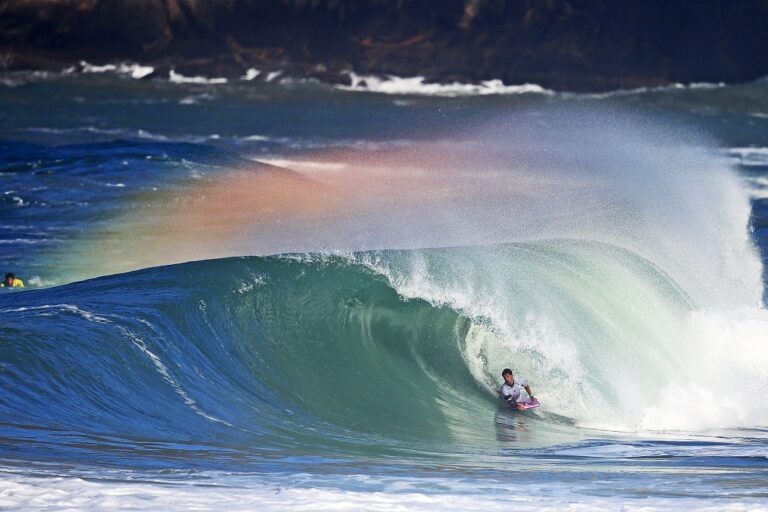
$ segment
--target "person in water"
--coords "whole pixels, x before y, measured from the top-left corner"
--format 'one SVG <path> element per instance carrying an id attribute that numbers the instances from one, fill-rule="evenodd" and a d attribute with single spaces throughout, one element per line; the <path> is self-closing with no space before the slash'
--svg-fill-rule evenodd
<path id="1" fill-rule="evenodd" d="M 25 286 L 22 280 L 15 277 L 14 273 L 7 273 L 3 282 L 1 286 L 11 288 L 24 288 Z"/>
<path id="2" fill-rule="evenodd" d="M 501 388 L 501 393 L 505 401 L 510 405 L 523 412 L 526 408 L 524 404 L 518 402 L 521 393 L 521 389 L 525 389 L 532 402 L 535 398 L 530 387 L 525 379 L 521 377 L 515 380 L 512 370 L 508 368 L 503 370 L 502 375 L 504 382 Z"/>

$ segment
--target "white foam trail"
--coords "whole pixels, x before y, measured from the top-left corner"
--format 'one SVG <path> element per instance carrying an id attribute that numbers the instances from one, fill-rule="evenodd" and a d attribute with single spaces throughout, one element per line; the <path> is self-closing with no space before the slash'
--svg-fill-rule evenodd
<path id="1" fill-rule="evenodd" d="M 74 314 L 90 322 L 105 324 L 112 323 L 109 319 L 95 313 L 82 309 L 75 305 L 69 304 L 57 304 L 53 305 L 48 305 L 24 307 L 14 308 L 3 310 L 2 313 L 34 311 L 40 316 L 50 316 L 62 313 L 69 313 Z"/>
<path id="2" fill-rule="evenodd" d="M 247 81 L 251 81 L 261 75 L 261 71 L 257 69 L 253 68 L 249 68 L 246 73 L 241 79 Z"/>
<path id="3" fill-rule="evenodd" d="M 118 326 L 118 330 L 136 347 L 150 359 L 156 370 L 160 373 L 163 378 L 195 413 L 211 421 L 224 424 L 229 426 L 233 426 L 225 421 L 210 415 L 203 411 L 197 403 L 181 386 L 171 374 L 168 369 L 162 362 L 158 356 L 151 351 L 143 339 L 128 329 L 122 326 Z"/>
<path id="4" fill-rule="evenodd" d="M 395 95 L 418 95 L 451 97 L 493 95 L 537 94 L 544 95 L 558 95 L 564 97 L 598 99 L 679 90 L 712 90 L 726 87 L 726 83 L 692 83 L 688 84 L 674 83 L 668 85 L 653 87 L 641 87 L 633 89 L 621 89 L 600 93 L 586 93 L 556 92 L 536 84 L 506 85 L 499 79 L 483 81 L 478 84 L 462 83 L 457 82 L 449 83 L 425 83 L 425 77 L 418 76 L 412 77 L 400 77 L 388 74 L 385 78 L 369 75 L 358 75 L 353 72 L 347 72 L 352 82 L 349 86 L 341 85 L 335 87 L 344 90 L 370 92 Z"/>
<path id="5" fill-rule="evenodd" d="M 349 76 L 353 83 L 349 86 L 341 85 L 335 87 L 342 90 L 370 92 L 395 95 L 417 95 L 450 97 L 484 95 L 540 94 L 545 95 L 550 95 L 555 93 L 536 84 L 506 85 L 500 80 L 489 80 L 476 84 L 460 83 L 456 82 L 447 84 L 435 83 L 425 83 L 425 77 L 418 76 L 404 78 L 390 75 L 383 79 L 375 76 L 361 76 L 351 72 Z"/>
<path id="6" fill-rule="evenodd" d="M 118 74 L 128 76 L 134 79 L 142 79 L 154 72 L 154 68 L 150 66 L 144 66 L 137 64 L 128 63 L 110 64 L 99 66 L 90 64 L 85 61 L 80 61 L 80 65 L 83 73 L 97 74 L 100 73 L 114 72 Z"/>
<path id="7" fill-rule="evenodd" d="M 675 83 L 652 87 L 641 87 L 630 89 L 620 89 L 599 93 L 584 93 L 564 92 L 558 94 L 564 98 L 604 99 L 615 97 L 630 96 L 652 93 L 667 92 L 679 90 L 713 90 L 723 88 L 727 86 L 725 82 L 711 83 L 702 82 L 700 83 L 689 83 L 691 84 Z"/>
<path id="8" fill-rule="evenodd" d="M 172 135 L 165 135 L 152 132 L 142 129 L 133 130 L 125 129 L 117 129 L 101 128 L 90 126 L 81 126 L 83 127 L 65 128 L 36 127 L 24 128 L 25 131 L 56 135 L 62 135 L 84 133 L 91 133 L 97 135 L 102 135 L 131 138 L 136 138 L 160 142 L 167 142 L 171 141 L 178 142 L 205 143 L 214 140 L 219 140 L 223 137 L 216 133 L 205 135 L 188 134 Z"/>
<path id="9" fill-rule="evenodd" d="M 169 73 L 169 81 L 173 83 L 184 84 L 197 84 L 216 85 L 229 83 L 226 78 L 208 78 L 200 76 L 189 77 L 177 73 L 172 69 Z"/>

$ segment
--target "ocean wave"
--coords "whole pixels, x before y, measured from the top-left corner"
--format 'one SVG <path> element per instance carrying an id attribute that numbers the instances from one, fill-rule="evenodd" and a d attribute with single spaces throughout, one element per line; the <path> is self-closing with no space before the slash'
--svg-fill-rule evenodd
<path id="1" fill-rule="evenodd" d="M 283 75 L 283 72 L 278 70 L 279 71 L 273 71 L 266 74 L 265 81 L 268 82 L 273 82 L 282 75 Z"/>
<path id="2" fill-rule="evenodd" d="M 728 150 L 728 153 L 739 165 L 747 167 L 763 167 L 768 166 L 768 148 L 764 147 L 733 147 Z"/>
<path id="3" fill-rule="evenodd" d="M 93 126 L 80 126 L 63 128 L 57 127 L 33 126 L 20 129 L 23 131 L 37 134 L 59 136 L 73 136 L 84 135 L 103 136 L 106 140 L 123 139 L 134 139 L 165 143 L 180 143 L 203 144 L 220 141 L 241 145 L 264 145 L 282 146 L 292 149 L 313 149 L 342 147 L 360 149 L 380 149 L 388 147 L 402 147 L 413 142 L 407 140 L 377 141 L 346 139 L 340 140 L 328 139 L 320 137 L 310 138 L 272 136 L 258 134 L 250 134 L 246 135 L 211 133 L 207 134 L 159 132 L 141 128 L 136 129 L 124 128 L 112 128 Z M 195 104 L 200 99 L 209 99 L 193 97 L 188 104 Z"/>
<path id="4" fill-rule="evenodd" d="M 195 472 L 183 480 L 172 475 L 108 470 L 71 475 L 52 469 L 20 472 L 15 467 L 0 468 L 7 506 L 20 510 L 33 502 L 37 508 L 65 508 L 99 510 L 114 508 L 116 503 L 125 508 L 179 511 L 194 509 L 209 510 L 245 510 L 257 503 L 260 511 L 283 511 L 288 502 L 293 510 L 308 511 L 322 509 L 345 510 L 363 510 L 375 512 L 437 510 L 462 512 L 467 510 L 536 512 L 540 511 L 601 512 L 659 512 L 682 509 L 697 512 L 752 512 L 763 509 L 764 500 L 759 493 L 760 486 L 756 486 L 752 495 L 709 497 L 705 499 L 679 491 L 649 497 L 631 489 L 637 488 L 613 473 L 601 474 L 594 489 L 585 490 L 580 481 L 548 482 L 530 481 L 529 471 L 512 482 L 493 476 L 486 476 L 478 481 L 448 477 L 380 476 L 367 474 L 333 475 L 331 479 L 303 473 L 290 473 L 277 477 L 266 475 L 235 475 L 217 472 Z M 558 476 L 563 479 L 564 467 L 559 467 Z"/>
<path id="5" fill-rule="evenodd" d="M 748 193 L 752 199 L 768 199 L 768 177 L 764 176 L 749 176 L 743 178 L 747 186 Z"/>
<path id="6" fill-rule="evenodd" d="M 23 128 L 24 131 L 29 132 L 53 135 L 90 134 L 107 136 L 113 138 L 139 139 L 157 142 L 180 142 L 197 144 L 220 140 L 222 136 L 216 133 L 208 134 L 162 134 L 143 129 L 111 128 L 104 128 L 93 126 L 82 126 L 78 127 L 63 128 L 45 127 L 33 127 Z"/>
<path id="7" fill-rule="evenodd" d="M 350 85 L 325 84 L 324 87 L 353 92 L 365 92 L 398 96 L 465 97 L 478 96 L 506 96 L 526 94 L 582 99 L 608 99 L 617 97 L 680 91 L 699 91 L 716 90 L 728 87 L 726 82 L 710 82 L 672 83 L 663 85 L 639 87 L 631 89 L 617 89 L 596 93 L 571 92 L 567 90 L 555 90 L 531 83 L 509 85 L 498 79 L 485 80 L 478 83 L 462 82 L 441 83 L 428 81 L 424 76 L 401 77 L 394 75 L 360 75 L 351 70 L 341 74 L 350 80 Z M 56 77 L 80 74 L 112 74 L 121 78 L 140 80 L 154 75 L 156 70 L 153 66 L 124 62 L 95 65 L 81 60 L 78 65 L 69 67 L 60 71 L 30 71 L 5 73 L 0 78 L 0 83 L 8 87 L 15 87 L 31 82 L 49 80 Z M 221 86 L 254 81 L 258 78 L 261 83 L 288 87 L 297 84 L 323 84 L 322 80 L 294 76 L 284 70 L 266 71 L 250 67 L 239 79 L 203 75 L 187 76 L 172 69 L 168 72 L 167 82 L 179 85 L 210 85 Z M 756 117 L 764 117 L 763 113 L 750 114 Z"/>
<path id="8" fill-rule="evenodd" d="M 664 457 L 697 458 L 745 458 L 768 459 L 768 448 L 751 445 L 742 445 L 738 443 L 723 443 L 716 439 L 693 439 L 683 445 L 660 442 L 639 442 L 635 443 L 623 442 L 601 442 L 586 446 L 571 447 L 556 449 L 555 454 L 564 456 L 592 458 L 660 458 Z"/>
<path id="9" fill-rule="evenodd" d="M 107 65 L 92 65 L 85 61 L 80 61 L 80 69 L 82 73 L 88 74 L 113 73 L 135 79 L 142 79 L 148 76 L 154 72 L 153 66 L 143 66 L 139 64 L 131 63 L 105 64 Z"/>
<path id="10" fill-rule="evenodd" d="M 528 94 L 551 95 L 556 93 L 535 84 L 506 85 L 500 80 L 487 80 L 478 84 L 458 83 L 425 83 L 425 77 L 399 77 L 390 75 L 385 78 L 374 76 L 361 76 L 350 71 L 351 85 L 339 85 L 334 87 L 341 90 L 398 95 L 418 95 L 451 97 L 470 96 Z"/>
<path id="11" fill-rule="evenodd" d="M 225 78 L 211 78 L 199 76 L 190 77 L 177 73 L 172 69 L 169 73 L 169 80 L 171 83 L 182 84 L 194 84 L 217 85 L 227 84 L 229 80 Z"/>
<path id="12" fill-rule="evenodd" d="M 336 89 L 396 95 L 415 95 L 453 97 L 470 96 L 501 95 L 534 94 L 552 96 L 556 95 L 565 98 L 600 99 L 606 99 L 614 97 L 629 96 L 651 93 L 687 90 L 712 90 L 724 88 L 728 85 L 724 82 L 714 83 L 692 83 L 688 84 L 676 83 L 652 87 L 640 87 L 633 89 L 618 89 L 601 93 L 575 93 L 567 91 L 555 91 L 536 84 L 506 85 L 500 80 L 488 80 L 476 84 L 455 82 L 451 83 L 425 83 L 425 77 L 399 77 L 391 75 L 384 77 L 358 75 L 350 71 L 348 75 L 352 81 L 352 85 L 338 85 Z"/>
<path id="13" fill-rule="evenodd" d="M 565 91 L 558 93 L 563 98 L 586 99 L 597 99 L 597 100 L 639 95 L 654 93 L 660 93 L 680 91 L 705 90 L 715 90 L 725 88 L 728 84 L 723 82 L 713 83 L 701 82 L 703 83 L 674 83 L 650 87 L 641 87 L 630 89 L 617 89 L 605 92 L 595 93 L 577 93 Z"/>
<path id="14" fill-rule="evenodd" d="M 6 362 L 16 367 L 7 384 L 25 390 L 24 382 L 41 381 L 35 391 L 19 396 L 12 406 L 0 404 L 3 415 L 34 425 L 53 423 L 73 428 L 85 422 L 101 433 L 159 436 L 172 442 L 178 435 L 169 418 L 185 418 L 187 435 L 241 440 L 242 435 L 258 436 L 262 446 L 280 450 L 299 442 L 308 451 L 325 450 L 329 440 L 343 444 L 345 454 L 370 445 L 453 451 L 458 445 L 477 449 L 495 437 L 500 404 L 495 396 L 501 369 L 510 365 L 528 380 L 547 409 L 534 418 L 553 433 L 566 428 L 558 418 L 569 418 L 578 426 L 609 431 L 697 431 L 714 428 L 759 426 L 767 420 L 768 410 L 755 404 L 765 381 L 767 320 L 765 311 L 701 311 L 678 285 L 650 262 L 619 248 L 578 241 L 565 240 L 486 247 L 356 253 L 344 255 L 307 254 L 208 261 L 158 268 L 0 298 L 8 332 Z M 739 390 L 727 403 L 702 413 L 700 403 L 715 403 L 716 395 L 706 385 L 715 370 L 722 387 Z M 110 392 L 97 400 L 80 390 L 107 386 Z M 666 398 L 637 405 L 651 388 Z M 114 406 L 115 398 L 130 393 L 131 406 Z M 65 386 L 48 387 L 43 383 L 59 381 L 63 373 L 71 374 Z M 314 383 L 309 389 L 293 383 L 297 374 Z M 737 354 L 726 350 L 733 338 L 741 340 Z M 48 402 L 55 397 L 67 408 L 51 408 Z M 56 351 L 62 343 L 74 349 L 69 355 Z M 204 283 L 211 275 L 218 284 L 213 290 Z M 127 416 L 133 431 L 121 430 Z"/>
<path id="15" fill-rule="evenodd" d="M 254 68 L 249 68 L 246 72 L 246 74 L 241 77 L 242 80 L 249 81 L 253 80 L 262 74 L 263 73 L 259 70 Z"/>

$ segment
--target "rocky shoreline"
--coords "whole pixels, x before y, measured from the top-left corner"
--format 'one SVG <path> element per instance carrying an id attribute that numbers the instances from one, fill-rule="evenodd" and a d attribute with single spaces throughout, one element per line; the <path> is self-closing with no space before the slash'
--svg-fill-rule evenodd
<path id="1" fill-rule="evenodd" d="M 261 70 L 258 80 L 278 71 L 285 77 L 351 85 L 350 70 L 361 75 L 423 76 L 428 83 L 475 83 L 495 79 L 507 84 L 534 83 L 551 90 L 598 91 L 699 82 L 745 82 L 768 75 L 768 2 L 747 0 L 729 5 L 713 0 L 692 3 L 651 1 L 606 2 L 597 0 L 172 0 L 9 0 L 0 7 L 0 70 L 59 70 L 86 61 L 94 65 L 130 61 L 155 68 L 146 78 L 168 77 L 171 70 L 184 76 L 240 78 L 251 69 Z"/>

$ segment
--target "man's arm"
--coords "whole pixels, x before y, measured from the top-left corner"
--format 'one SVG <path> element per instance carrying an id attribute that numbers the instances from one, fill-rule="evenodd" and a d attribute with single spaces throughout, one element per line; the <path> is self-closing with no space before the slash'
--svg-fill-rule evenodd
<path id="1" fill-rule="evenodd" d="M 525 385 L 524 388 L 528 394 L 531 400 L 534 400 L 535 398 L 529 385 Z"/>

